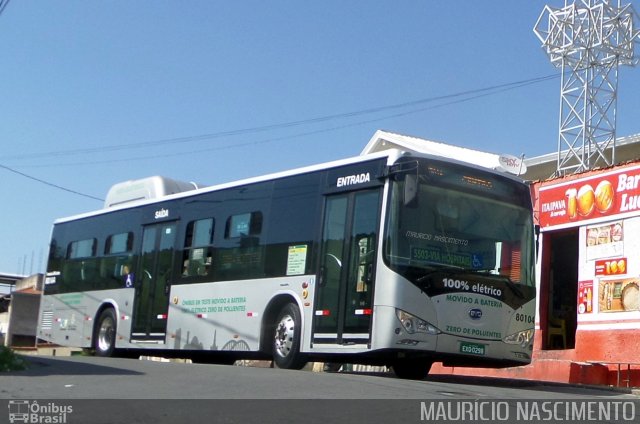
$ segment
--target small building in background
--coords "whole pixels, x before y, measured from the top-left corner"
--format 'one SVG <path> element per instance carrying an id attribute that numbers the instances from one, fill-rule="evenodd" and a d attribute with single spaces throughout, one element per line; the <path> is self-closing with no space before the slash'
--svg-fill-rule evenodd
<path id="1" fill-rule="evenodd" d="M 538 330 L 533 357 L 538 365 L 534 378 L 580 383 L 640 386 L 640 362 L 637 357 L 640 346 L 640 144 L 637 144 L 631 158 L 623 158 L 614 166 L 537 182 L 533 185 L 536 217 L 540 228 L 538 265 L 537 269 L 539 301 L 537 322 Z"/>
<path id="2" fill-rule="evenodd" d="M 13 348 L 37 348 L 37 330 L 39 309 L 43 285 L 43 274 L 35 274 L 15 281 L 14 289 L 8 294 L 3 296 L 2 305 L 6 305 L 7 311 L 3 313 L 7 326 L 4 332 L 4 339 L 3 344 Z"/>
<path id="3" fill-rule="evenodd" d="M 14 290 L 17 281 L 18 281 L 25 277 L 22 275 L 2 273 L 0 276 L 0 345 L 4 345 L 9 324 L 9 309 L 11 294 Z"/>

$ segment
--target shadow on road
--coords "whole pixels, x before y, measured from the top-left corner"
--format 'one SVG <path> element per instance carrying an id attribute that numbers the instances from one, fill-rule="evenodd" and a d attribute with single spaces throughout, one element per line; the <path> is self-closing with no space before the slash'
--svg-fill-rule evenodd
<path id="1" fill-rule="evenodd" d="M 35 377 L 51 375 L 143 375 L 144 373 L 121 367 L 113 366 L 99 365 L 83 361 L 82 359 L 73 359 L 68 357 L 57 359 L 52 357 L 30 356 L 21 357 L 28 363 L 26 370 L 2 373 L 3 376 L 16 376 L 27 377 L 31 376 Z"/>

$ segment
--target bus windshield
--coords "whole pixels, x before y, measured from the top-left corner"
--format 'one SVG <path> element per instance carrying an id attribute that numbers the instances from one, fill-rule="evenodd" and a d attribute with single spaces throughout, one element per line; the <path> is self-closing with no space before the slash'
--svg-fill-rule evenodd
<path id="1" fill-rule="evenodd" d="M 392 175 L 392 180 L 386 226 L 385 261 L 389 267 L 411 281 L 416 283 L 434 271 L 447 270 L 481 274 L 525 286 L 534 286 L 534 255 L 533 230 L 530 195 L 527 186 L 509 178 L 480 170 L 464 168 L 454 164 L 415 159 L 400 165 L 404 169 Z"/>

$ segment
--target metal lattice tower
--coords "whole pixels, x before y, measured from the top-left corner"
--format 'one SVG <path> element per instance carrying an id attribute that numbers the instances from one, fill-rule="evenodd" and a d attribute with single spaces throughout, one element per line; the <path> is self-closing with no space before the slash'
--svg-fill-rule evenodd
<path id="1" fill-rule="evenodd" d="M 635 20 L 638 16 L 630 4 L 622 6 L 620 0 L 577 0 L 571 3 L 565 0 L 565 7 L 559 8 L 545 7 L 533 29 L 553 65 L 562 70 L 557 169 L 558 176 L 585 171 L 600 165 L 606 166 L 615 164 L 616 111 L 619 65 L 635 65 L 638 61 L 634 55 L 634 48 L 640 34 Z"/>

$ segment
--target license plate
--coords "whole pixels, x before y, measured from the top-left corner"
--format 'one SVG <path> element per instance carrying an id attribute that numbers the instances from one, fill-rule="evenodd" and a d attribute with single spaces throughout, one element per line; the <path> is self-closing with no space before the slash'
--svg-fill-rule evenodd
<path id="1" fill-rule="evenodd" d="M 461 342 L 460 345 L 460 353 L 466 354 L 479 355 L 485 355 L 485 345 L 473 343 L 465 342 Z"/>

